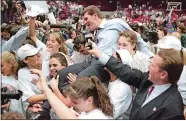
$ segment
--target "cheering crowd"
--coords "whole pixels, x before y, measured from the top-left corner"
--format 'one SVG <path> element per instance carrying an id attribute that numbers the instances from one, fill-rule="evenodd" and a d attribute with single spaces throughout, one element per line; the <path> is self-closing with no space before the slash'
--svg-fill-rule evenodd
<path id="1" fill-rule="evenodd" d="M 98 7 L 93 5 L 84 8 L 76 3 L 60 1 L 47 1 L 49 12 L 54 14 L 57 24 L 52 24 L 49 18 L 41 12 L 41 8 L 36 5 L 31 6 L 30 10 L 27 12 L 23 1 L 8 1 L 2 0 L 1 19 L 1 92 L 1 115 L 2 119 L 39 119 L 43 120 L 58 119 L 120 119 L 143 120 L 149 119 L 152 120 L 172 120 L 186 119 L 186 24 L 185 14 L 175 19 L 180 21 L 173 20 L 174 16 L 173 10 L 160 20 L 153 16 L 147 23 L 146 20 L 134 22 L 127 20 L 127 13 L 132 18 L 137 14 L 130 11 L 125 11 L 121 14 L 117 12 L 112 18 L 104 18 Z M 158 15 L 160 19 L 162 15 Z M 146 16 L 152 16 L 153 14 Z"/>

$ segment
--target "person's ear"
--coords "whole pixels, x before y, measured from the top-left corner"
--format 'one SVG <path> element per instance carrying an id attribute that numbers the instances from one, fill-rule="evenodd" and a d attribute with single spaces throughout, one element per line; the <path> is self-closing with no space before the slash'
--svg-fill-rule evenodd
<path id="1" fill-rule="evenodd" d="M 167 78 L 168 78 L 168 74 L 167 71 L 162 71 L 160 77 L 161 80 L 163 80 Z"/>
<path id="2" fill-rule="evenodd" d="M 93 97 L 92 96 L 88 98 L 87 101 L 89 104 L 93 104 Z"/>
<path id="3" fill-rule="evenodd" d="M 28 59 L 24 59 L 23 62 L 27 64 L 28 64 Z"/>

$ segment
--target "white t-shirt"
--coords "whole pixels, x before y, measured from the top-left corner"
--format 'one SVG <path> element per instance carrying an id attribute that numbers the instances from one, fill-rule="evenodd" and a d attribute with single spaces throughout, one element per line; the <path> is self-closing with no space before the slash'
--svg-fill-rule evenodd
<path id="1" fill-rule="evenodd" d="M 81 119 L 112 119 L 110 118 L 104 114 L 101 110 L 97 109 L 95 109 L 87 113 L 83 112 L 82 112 L 78 118 Z"/>
<path id="2" fill-rule="evenodd" d="M 129 108 L 132 102 L 132 91 L 129 85 L 125 83 L 118 79 L 112 82 L 109 82 L 108 89 L 109 90 L 108 94 L 114 107 L 114 119 L 129 119 L 129 114 L 130 110 Z"/>
<path id="3" fill-rule="evenodd" d="M 9 91 L 19 90 L 19 82 L 16 78 L 15 80 L 15 77 L 11 76 L 3 76 L 2 74 L 2 87 L 8 87 Z M 24 115 L 23 110 L 22 104 L 21 101 L 21 97 L 19 100 L 13 99 L 11 99 L 10 106 L 9 107 L 9 111 L 16 111 Z"/>
<path id="4" fill-rule="evenodd" d="M 184 105 L 186 105 L 186 67 L 185 64 L 179 80 L 177 83 L 178 85 L 178 89 L 182 97 Z"/>
<path id="5" fill-rule="evenodd" d="M 42 93 L 39 89 L 36 84 L 37 83 L 39 78 L 38 75 L 34 74 L 31 74 L 29 69 L 26 66 L 25 68 L 21 68 L 18 72 L 18 77 L 20 90 L 23 92 L 22 100 L 23 102 L 23 107 L 25 111 L 26 111 L 26 110 L 29 105 L 28 101 L 27 100 L 32 96 L 38 94 L 42 94 Z"/>

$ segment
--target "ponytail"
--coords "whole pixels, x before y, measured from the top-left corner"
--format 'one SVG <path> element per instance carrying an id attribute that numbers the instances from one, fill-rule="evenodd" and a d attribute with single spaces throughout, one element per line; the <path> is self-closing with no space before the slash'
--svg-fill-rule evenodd
<path id="1" fill-rule="evenodd" d="M 113 106 L 110 101 L 110 99 L 106 91 L 103 87 L 101 83 L 98 79 L 97 77 L 93 76 L 89 78 L 89 79 L 95 86 L 97 90 L 98 96 L 98 98 L 96 99 L 94 98 L 95 103 L 94 104 L 103 111 L 103 113 L 107 115 L 108 116 L 112 116 L 113 118 Z"/>

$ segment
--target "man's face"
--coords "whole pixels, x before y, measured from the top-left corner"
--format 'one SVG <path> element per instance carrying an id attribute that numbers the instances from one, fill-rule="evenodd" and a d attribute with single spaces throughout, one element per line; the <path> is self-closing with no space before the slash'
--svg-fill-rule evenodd
<path id="1" fill-rule="evenodd" d="M 161 70 L 160 65 L 162 65 L 163 62 L 162 58 L 157 55 L 156 56 L 152 58 L 150 68 L 149 74 L 149 78 L 148 78 L 152 83 L 153 81 L 153 83 L 164 79 L 164 75 L 163 75 L 165 71 Z"/>
<path id="2" fill-rule="evenodd" d="M 95 15 L 89 15 L 87 11 L 82 18 L 83 20 L 83 24 L 86 25 L 89 30 L 92 31 L 96 30 L 98 27 L 96 24 L 95 18 L 98 16 L 94 14 Z"/>

